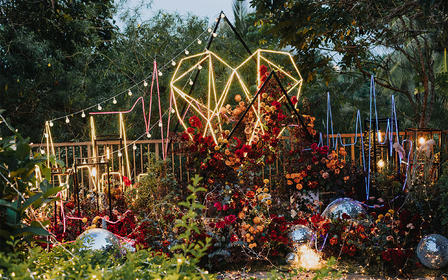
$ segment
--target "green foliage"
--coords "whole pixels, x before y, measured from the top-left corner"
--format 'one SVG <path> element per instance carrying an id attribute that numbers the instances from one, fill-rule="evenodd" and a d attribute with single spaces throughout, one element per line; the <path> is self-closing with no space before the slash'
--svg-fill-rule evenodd
<path id="1" fill-rule="evenodd" d="M 173 258 L 169 258 L 165 255 L 156 253 L 150 250 L 140 250 L 134 253 L 128 252 L 124 257 L 119 257 L 115 254 L 104 254 L 100 252 L 83 251 L 82 253 L 77 253 L 80 244 L 74 243 L 70 245 L 55 246 L 52 250 L 48 252 L 39 247 L 31 247 L 21 253 L 14 253 L 6 254 L 0 252 L 0 276 L 15 279 L 35 279 L 36 276 L 43 279 L 180 279 L 215 279 L 213 275 L 209 275 L 206 273 L 199 272 L 195 266 L 187 263 L 179 263 L 177 259 Z M 75 255 L 70 254 L 74 251 Z"/>
<path id="2" fill-rule="evenodd" d="M 448 224 L 448 162 L 445 162 L 442 166 L 442 173 L 438 180 L 435 186 L 436 200 L 437 205 L 436 209 L 437 209 L 434 213 L 436 217 L 434 218 L 440 223 L 441 227 L 438 228 L 444 236 L 448 236 L 448 230 L 446 229 Z"/>
<path id="3" fill-rule="evenodd" d="M 176 199 L 176 191 L 178 191 L 176 178 L 170 168 L 170 161 L 156 160 L 151 154 L 145 177 L 144 175 L 138 183 L 136 188 L 128 188 L 128 189 L 125 195 L 127 204 L 130 205 L 131 209 L 135 211 L 144 217 L 149 217 L 154 218 L 152 214 L 156 215 L 161 214 L 166 211 L 160 211 L 163 209 L 171 209 L 177 205 L 175 205 Z"/>
<path id="4" fill-rule="evenodd" d="M 186 201 L 180 202 L 179 205 L 185 207 L 186 211 L 181 218 L 176 221 L 175 228 L 176 228 L 183 232 L 179 235 L 178 240 L 181 242 L 171 248 L 175 252 L 179 249 L 183 254 L 176 254 L 176 256 L 181 263 L 185 261 L 194 265 L 196 265 L 199 261 L 205 255 L 210 243 L 211 238 L 207 236 L 205 242 L 199 240 L 195 240 L 193 234 L 201 234 L 198 225 L 198 212 L 206 207 L 197 201 L 198 193 L 207 191 L 202 187 L 198 187 L 199 183 L 202 178 L 197 175 L 192 179 L 192 184 L 187 187 L 191 194 L 186 199 Z"/>
<path id="5" fill-rule="evenodd" d="M 18 133 L 12 136 L 3 138 L 0 142 L 0 216 L 2 220 L 0 224 L 0 248 L 3 249 L 14 247 L 18 243 L 25 240 L 29 241 L 36 236 L 49 235 L 48 231 L 41 225 L 48 225 L 48 222 L 38 223 L 33 213 L 34 210 L 56 199 L 55 195 L 64 188 L 62 187 L 53 187 L 45 178 L 50 178 L 50 169 L 45 166 L 46 160 L 41 154 L 30 155 L 30 147 L 27 139 L 23 139 Z M 34 175 L 36 167 L 40 169 L 44 178 L 42 181 Z"/>

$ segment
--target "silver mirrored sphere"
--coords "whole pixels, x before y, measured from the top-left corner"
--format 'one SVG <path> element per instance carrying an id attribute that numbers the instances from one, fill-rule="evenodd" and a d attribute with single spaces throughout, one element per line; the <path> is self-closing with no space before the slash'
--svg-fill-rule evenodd
<path id="1" fill-rule="evenodd" d="M 101 251 L 105 251 L 120 250 L 120 242 L 118 238 L 114 234 L 109 231 L 105 229 L 99 228 L 90 229 L 85 231 L 77 237 L 77 240 L 81 240 L 83 246 L 81 250 Z"/>
<path id="2" fill-rule="evenodd" d="M 296 253 L 291 252 L 287 254 L 285 258 L 286 262 L 287 263 L 291 265 L 295 263 L 297 261 L 297 257 Z"/>
<path id="3" fill-rule="evenodd" d="M 439 269 L 445 266 L 448 262 L 448 239 L 441 235 L 437 234 L 432 234 L 426 236 L 422 238 L 417 247 L 417 256 L 421 263 L 425 266 L 432 269 Z"/>
<path id="4" fill-rule="evenodd" d="M 291 229 L 289 235 L 290 240 L 296 245 L 307 243 L 309 243 L 312 241 L 314 233 L 311 229 L 303 225 L 294 225 Z"/>
<path id="5" fill-rule="evenodd" d="M 342 218 L 342 215 L 345 214 L 349 215 L 351 218 L 355 218 L 362 214 L 367 214 L 364 208 L 360 202 L 349 198 L 338 198 L 329 204 L 323 212 L 321 216 L 332 219 L 338 218 Z"/>

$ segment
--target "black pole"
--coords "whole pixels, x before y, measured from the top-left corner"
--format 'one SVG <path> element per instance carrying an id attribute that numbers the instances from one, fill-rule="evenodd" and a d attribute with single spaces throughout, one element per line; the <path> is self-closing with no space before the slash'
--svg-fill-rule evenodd
<path id="1" fill-rule="evenodd" d="M 254 54 L 253 53 L 250 49 L 245 42 L 242 37 L 237 30 L 225 15 L 224 14 L 224 19 L 234 33 L 237 38 L 242 44 L 243 46 L 249 54 L 250 55 Z"/>
<path id="2" fill-rule="evenodd" d="M 222 10 L 219 15 L 218 19 L 210 36 L 209 40 L 205 48 L 205 51 L 209 49 L 212 43 L 214 38 L 213 34 L 216 33 L 216 32 L 221 20 L 221 16 L 224 12 Z M 194 79 L 193 77 L 193 82 L 188 93 L 190 96 L 197 82 L 198 76 L 199 78 L 200 69 L 196 69 L 196 73 Z M 180 121 L 178 119 L 173 131 L 175 134 L 180 124 Z M 171 144 L 171 137 L 168 138 L 167 149 L 167 153 L 169 152 Z M 187 104 L 184 104 L 180 115 L 183 116 L 187 108 Z"/>
<path id="3" fill-rule="evenodd" d="M 282 85 L 275 71 L 273 75 L 280 87 L 282 91 L 290 106 L 290 111 L 291 111 L 297 116 L 302 127 L 306 134 L 309 141 L 312 141 L 313 138 L 312 137 L 308 130 L 307 130 L 304 122 L 302 116 L 298 113 L 293 104 L 286 91 Z"/>
<path id="4" fill-rule="evenodd" d="M 80 204 L 79 189 L 79 185 L 77 175 L 77 168 L 76 161 L 75 161 L 73 169 L 73 177 L 75 194 L 74 196 L 77 209 L 78 213 L 78 217 L 79 216 L 81 215 L 80 208 Z M 80 233 L 82 228 L 81 226 L 81 222 L 79 219 L 78 222 L 79 231 Z"/>
<path id="5" fill-rule="evenodd" d="M 107 160 L 107 166 L 106 164 L 107 169 L 108 191 L 109 210 L 110 218 L 112 218 L 112 210 L 111 193 L 110 179 L 109 164 L 109 160 Z"/>
<path id="6" fill-rule="evenodd" d="M 239 119 L 235 126 L 233 128 L 229 135 L 228 134 L 227 140 L 229 140 L 234 133 L 237 127 L 239 126 L 243 119 L 250 109 L 260 93 L 263 91 L 265 87 L 268 82 L 272 77 L 274 75 L 274 71 L 271 71 L 269 75 L 255 95 L 241 117 Z"/>

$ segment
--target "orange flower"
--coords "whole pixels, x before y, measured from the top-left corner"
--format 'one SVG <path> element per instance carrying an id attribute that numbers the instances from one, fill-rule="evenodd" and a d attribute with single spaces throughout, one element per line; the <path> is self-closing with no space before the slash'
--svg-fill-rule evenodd
<path id="1" fill-rule="evenodd" d="M 299 191 L 300 190 L 303 188 L 303 185 L 301 184 L 297 184 L 296 187 Z"/>
<path id="2" fill-rule="evenodd" d="M 291 180 L 287 180 L 287 184 L 290 185 L 294 184 L 293 183 Z"/>
<path id="3" fill-rule="evenodd" d="M 261 221 L 260 217 L 254 217 L 253 220 L 254 224 L 260 224 L 261 222 Z"/>

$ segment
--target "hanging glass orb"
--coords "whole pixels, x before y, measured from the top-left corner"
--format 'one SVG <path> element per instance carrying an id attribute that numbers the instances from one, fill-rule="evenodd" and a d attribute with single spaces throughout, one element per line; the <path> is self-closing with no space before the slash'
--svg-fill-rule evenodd
<path id="1" fill-rule="evenodd" d="M 365 215 L 366 213 L 365 209 L 359 201 L 354 200 L 350 198 L 338 198 L 329 204 L 323 212 L 321 216 L 332 219 L 338 218 L 342 218 L 344 213 L 352 218 L 356 218 L 360 215 Z"/>
<path id="2" fill-rule="evenodd" d="M 437 234 L 431 234 L 422 238 L 417 247 L 416 253 L 418 258 L 423 265 L 431 269 L 438 269 L 442 268 L 447 265 L 448 261 L 448 239 L 441 235 Z"/>

